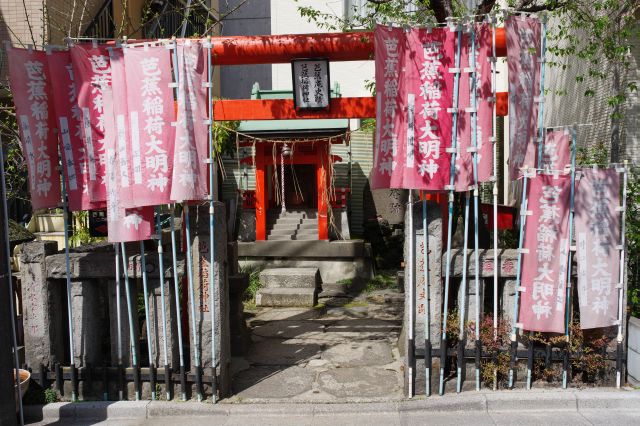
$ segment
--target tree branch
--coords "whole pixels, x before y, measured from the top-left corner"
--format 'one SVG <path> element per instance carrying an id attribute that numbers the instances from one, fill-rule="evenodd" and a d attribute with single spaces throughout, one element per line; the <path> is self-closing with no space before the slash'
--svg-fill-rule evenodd
<path id="1" fill-rule="evenodd" d="M 437 22 L 442 23 L 446 22 L 446 18 L 453 16 L 453 11 L 452 7 L 451 0 L 430 0 L 429 4 L 434 13 Z"/>

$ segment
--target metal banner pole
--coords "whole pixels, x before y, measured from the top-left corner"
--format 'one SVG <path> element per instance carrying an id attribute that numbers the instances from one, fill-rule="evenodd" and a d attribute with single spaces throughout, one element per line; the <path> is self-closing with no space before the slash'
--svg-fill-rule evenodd
<path id="1" fill-rule="evenodd" d="M 476 390 L 480 391 L 480 370 L 481 354 L 482 348 L 480 338 L 480 315 L 481 307 L 480 288 L 479 237 L 479 201 L 478 178 L 478 163 L 477 122 L 477 79 L 476 56 L 476 41 L 475 28 L 473 17 L 471 17 L 471 53 L 470 57 L 471 79 L 470 90 L 471 88 L 471 125 L 473 168 L 474 188 L 473 186 L 474 208 L 474 253 L 475 275 L 475 301 L 476 305 L 475 318 L 475 368 Z"/>
<path id="2" fill-rule="evenodd" d="M 431 328 L 430 309 L 430 281 L 428 254 L 428 218 L 426 192 L 425 194 L 424 192 L 422 202 L 423 236 L 423 263 L 424 291 L 426 300 L 425 305 L 424 333 L 425 345 L 425 396 L 431 396 L 431 374 L 432 366 L 431 345 L 430 332 Z"/>
<path id="3" fill-rule="evenodd" d="M 8 213 L 4 161 L 4 147 L 2 141 L 2 135 L 0 132 L 0 179 L 2 199 L 3 218 L 2 231 L 5 235 L 5 241 L 6 259 L 2 259 L 6 262 L 6 271 L 0 271 L 0 273 L 6 273 L 9 293 L 9 305 L 11 320 L 11 328 L 14 363 L 14 378 L 16 383 L 17 393 L 17 399 L 20 422 L 21 425 L 24 425 L 24 416 L 22 398 L 20 397 L 21 391 L 19 361 L 16 330 L 16 309 L 14 305 L 13 283 L 10 258 L 10 246 L 9 227 L 8 223 L 9 219 Z"/>
<path id="4" fill-rule="evenodd" d="M 521 204 L 518 254 L 518 258 L 516 276 L 515 298 L 514 305 L 512 329 L 511 332 L 510 363 L 508 383 L 509 388 L 513 388 L 514 378 L 514 371 L 516 367 L 517 357 L 517 348 L 518 344 L 517 340 L 518 328 L 519 300 L 521 278 L 524 232 L 526 221 L 528 204 L 527 197 L 528 170 L 524 169 L 523 187 Z M 535 174 L 535 169 L 532 170 Z"/>
<path id="5" fill-rule="evenodd" d="M 568 380 L 569 352 L 570 324 L 572 305 L 571 295 L 572 291 L 571 279 L 572 271 L 572 248 L 574 215 L 575 197 L 576 158 L 577 144 L 577 129 L 575 123 L 571 130 L 571 176 L 570 199 L 569 226 L 569 232 L 567 256 L 567 272 L 565 312 L 565 333 L 566 347 L 564 351 L 563 362 L 562 386 L 566 389 Z"/>
<path id="6" fill-rule="evenodd" d="M 172 255 L 172 262 L 174 285 L 174 289 L 176 313 L 179 352 L 180 374 L 181 392 L 181 397 L 182 401 L 186 401 L 187 397 L 186 388 L 186 372 L 183 339 L 182 322 L 181 305 L 180 290 L 177 263 L 177 249 L 175 233 L 175 205 L 170 207 L 170 226 Z"/>
<path id="7" fill-rule="evenodd" d="M 115 271 L 116 287 L 115 291 L 116 299 L 116 315 L 117 337 L 117 348 L 118 370 L 118 396 L 119 400 L 123 400 L 124 386 L 124 375 L 122 342 L 121 317 L 121 289 L 120 256 L 120 246 L 118 243 L 114 243 L 115 257 Z"/>
<path id="8" fill-rule="evenodd" d="M 177 322 L 178 340 L 179 347 L 180 369 L 181 397 L 182 401 L 186 401 L 187 397 L 186 388 L 186 372 L 182 332 L 182 325 L 181 306 L 179 282 L 177 271 L 177 254 L 175 232 L 175 204 L 170 207 L 170 223 L 172 250 L 172 260 L 174 283 L 174 287 Z M 173 50 L 172 54 L 173 60 L 173 67 L 174 79 L 176 83 L 176 100 L 178 100 L 179 94 L 179 89 L 178 87 L 180 78 L 179 73 L 179 64 L 177 50 L 177 42 L 174 36 L 172 42 Z"/>
<path id="9" fill-rule="evenodd" d="M 69 233 L 68 231 L 69 221 L 68 217 L 69 215 L 67 200 L 66 184 L 63 172 L 61 175 L 61 182 L 62 196 L 64 231 L 65 257 L 66 279 L 66 285 L 68 312 L 70 356 L 70 365 L 72 388 L 72 402 L 77 402 L 78 393 L 77 370 L 75 364 L 74 341 L 73 312 L 71 290 L 70 263 L 69 254 Z"/>
<path id="10" fill-rule="evenodd" d="M 164 369 L 166 398 L 167 400 L 171 400 L 171 370 L 169 366 L 168 355 L 168 348 L 166 324 L 166 311 L 165 288 L 165 274 L 163 254 L 161 215 L 160 217 L 161 209 L 160 207 L 157 211 L 156 220 L 157 246 L 159 265 L 160 292 L 161 302 L 161 318 L 162 324 L 163 346 Z"/>
<path id="11" fill-rule="evenodd" d="M 149 300 L 148 284 L 146 268 L 146 262 L 144 242 L 140 241 L 139 243 L 140 247 L 140 252 L 141 272 L 143 284 L 143 292 L 146 330 L 147 334 L 147 349 L 149 361 L 149 369 L 151 393 L 152 400 L 156 400 L 156 392 L 155 367 L 153 359 L 153 341 L 152 337 L 148 304 Z"/>
<path id="12" fill-rule="evenodd" d="M 194 351 L 195 373 L 197 398 L 199 402 L 203 400 L 202 379 L 202 370 L 200 358 L 200 340 L 198 334 L 198 328 L 196 324 L 196 305 L 195 292 L 193 278 L 193 263 L 191 245 L 190 218 L 189 207 L 188 203 L 183 203 L 183 209 L 184 221 L 186 229 L 186 233 L 185 237 L 186 243 L 187 268 L 188 288 L 189 288 L 192 332 L 193 333 Z"/>
<path id="13" fill-rule="evenodd" d="M 209 277 L 210 281 L 209 286 L 210 299 L 211 337 L 211 343 L 212 359 L 211 363 L 212 375 L 211 383 L 212 389 L 212 401 L 217 403 L 217 362 L 216 339 L 216 302 L 215 298 L 217 285 L 215 270 L 215 241 L 214 188 L 215 183 L 214 176 L 215 172 L 214 163 L 214 154 L 212 129 L 214 120 L 213 111 L 213 81 L 212 46 L 211 37 L 207 37 L 208 82 L 208 106 L 210 110 L 208 125 L 209 125 L 208 133 L 209 157 L 208 161 L 209 165 L 209 191 L 210 195 L 209 206 L 209 238 L 210 254 Z"/>
<path id="14" fill-rule="evenodd" d="M 408 374 L 409 378 L 408 385 L 408 394 L 409 398 L 414 397 L 414 391 L 415 379 L 414 375 L 415 355 L 415 321 L 414 317 L 415 311 L 415 287 L 416 283 L 415 274 L 415 242 L 413 216 L 413 190 L 410 189 L 407 203 L 408 221 L 408 257 L 406 266 L 409 272 L 408 288 L 409 304 L 408 333 Z"/>
<path id="15" fill-rule="evenodd" d="M 625 233 L 626 231 L 626 216 L 628 173 L 628 164 L 626 160 L 622 171 L 623 175 L 623 190 L 621 212 L 621 228 L 620 251 L 620 264 L 618 288 L 618 320 L 617 345 L 616 368 L 616 387 L 620 389 L 621 383 L 621 377 L 623 357 L 623 322 L 624 294 L 626 279 L 626 267 L 625 263 L 626 241 Z"/>
<path id="16" fill-rule="evenodd" d="M 448 303 L 451 262 L 451 254 L 453 215 L 455 172 L 455 167 L 457 148 L 458 99 L 460 68 L 460 60 L 462 29 L 456 24 L 455 30 L 457 33 L 454 76 L 454 89 L 452 115 L 453 121 L 450 172 L 450 183 L 447 189 L 449 190 L 448 203 L 447 255 L 445 277 L 444 302 L 442 324 L 442 333 L 440 345 L 440 368 L 439 391 L 440 396 L 444 394 L 444 373 L 447 356 L 447 325 Z"/>
<path id="17" fill-rule="evenodd" d="M 134 379 L 135 393 L 135 399 L 140 401 L 140 373 L 137 356 L 136 329 L 138 325 L 137 318 L 134 314 L 131 295 L 128 271 L 128 261 L 124 242 L 120 242 L 124 277 L 125 279 L 125 291 L 130 332 L 130 346 L 132 354 L 132 363 Z"/>
<path id="18" fill-rule="evenodd" d="M 492 31 L 492 46 L 491 69 L 492 76 L 491 81 L 493 106 L 492 111 L 492 135 L 491 140 L 493 147 L 493 175 L 494 181 L 492 194 L 493 198 L 493 295 L 493 319 L 494 341 L 497 341 L 498 335 L 498 293 L 499 289 L 498 280 L 499 263 L 498 258 L 498 185 L 497 162 L 497 137 L 496 90 L 497 59 L 496 50 L 496 17 L 492 14 L 490 18 Z M 494 390 L 497 390 L 497 369 L 494 369 Z"/>
<path id="19" fill-rule="evenodd" d="M 465 322 L 467 298 L 467 273 L 468 249 L 467 251 L 468 241 L 469 209 L 470 205 L 470 194 L 468 190 L 465 194 L 464 227 L 464 232 L 462 252 L 463 256 L 462 271 L 462 278 L 460 287 L 459 306 L 459 335 L 457 369 L 457 393 L 461 393 L 463 380 L 462 373 L 463 364 L 466 363 L 465 355 L 466 339 Z"/>

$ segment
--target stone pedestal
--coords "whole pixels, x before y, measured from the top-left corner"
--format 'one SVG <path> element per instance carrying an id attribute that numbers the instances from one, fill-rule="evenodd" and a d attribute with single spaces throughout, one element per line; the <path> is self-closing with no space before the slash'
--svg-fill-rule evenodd
<path id="1" fill-rule="evenodd" d="M 210 275 L 209 205 L 197 207 L 190 207 L 190 213 L 193 263 L 194 271 L 194 283 L 196 299 L 196 328 L 200 342 L 200 354 L 201 364 L 205 372 L 210 372 L 212 367 L 212 328 L 210 298 L 210 289 L 215 288 L 215 345 L 217 365 L 218 384 L 220 396 L 226 396 L 230 391 L 230 368 L 229 309 L 229 294 L 227 270 L 227 236 L 224 204 L 220 202 L 214 202 L 215 229 L 214 274 Z M 194 362 L 195 348 L 193 344 L 192 328 L 189 326 L 190 351 L 192 367 Z"/>
<path id="2" fill-rule="evenodd" d="M 25 361 L 27 365 L 37 368 L 41 363 L 51 368 L 54 363 L 63 363 L 65 351 L 64 343 L 65 327 L 69 326 L 65 317 L 66 289 L 58 283 L 47 281 L 47 270 L 46 257 L 57 251 L 57 243 L 48 241 L 38 241 L 23 244 L 20 259 L 21 267 L 25 354 Z"/>
<path id="3" fill-rule="evenodd" d="M 120 324 L 121 342 L 122 362 L 123 366 L 127 367 L 132 365 L 132 359 L 130 347 L 130 330 L 127 311 L 127 298 L 128 293 L 124 279 L 121 279 L 120 286 L 120 310 L 119 314 Z M 117 286 L 115 281 L 109 281 L 108 285 L 109 315 L 109 321 L 111 365 L 118 366 L 118 315 L 116 291 Z M 134 307 L 136 305 L 135 298 L 131 298 Z"/>
<path id="4" fill-rule="evenodd" d="M 106 300 L 107 294 L 105 283 L 100 280 L 71 280 L 71 290 L 73 314 L 73 328 L 74 358 L 76 367 L 93 366 L 102 366 L 109 361 L 108 357 L 109 335 L 108 304 Z M 66 280 L 62 284 L 66 286 Z"/>
<path id="5" fill-rule="evenodd" d="M 428 240 L 427 263 L 424 262 L 424 233 L 422 215 L 422 202 L 416 202 L 413 208 L 413 219 L 415 248 L 409 247 L 410 233 L 408 216 L 411 212 L 407 209 L 405 224 L 405 243 L 404 247 L 405 269 L 405 309 L 403 330 L 406 366 L 410 361 L 408 355 L 409 343 L 409 313 L 412 308 L 415 314 L 414 323 L 415 349 L 424 353 L 425 343 L 426 306 L 427 302 L 425 288 L 425 267 L 428 268 L 429 275 L 430 311 L 430 339 L 433 348 L 439 348 L 440 344 L 442 316 L 442 290 L 441 279 L 443 275 L 441 260 L 442 256 L 442 219 L 440 215 L 440 208 L 435 204 L 429 202 L 427 207 L 428 215 L 427 221 L 428 233 Z M 424 359 L 419 359 L 415 365 L 415 392 L 424 394 L 425 384 L 425 376 Z M 409 380 L 409 368 L 406 368 L 406 384 Z M 434 372 L 438 367 L 438 360 L 434 359 Z M 416 275 L 412 285 L 411 275 L 412 271 Z M 413 308 L 409 303 L 412 297 L 414 302 Z M 404 391 L 408 391 L 407 385 Z"/>

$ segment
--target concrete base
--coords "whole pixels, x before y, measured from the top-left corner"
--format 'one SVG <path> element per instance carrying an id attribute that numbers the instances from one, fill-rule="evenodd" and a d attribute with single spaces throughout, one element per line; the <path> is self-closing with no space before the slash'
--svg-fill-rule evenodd
<path id="1" fill-rule="evenodd" d="M 249 269 L 280 268 L 318 268 L 322 282 L 335 282 L 345 279 L 353 278 L 370 279 L 373 275 L 373 270 L 370 245 L 360 240 L 338 241 L 262 241 L 249 243 L 243 242 L 238 242 L 238 259 L 241 267 Z"/>
<path id="2" fill-rule="evenodd" d="M 627 373 L 628 371 L 627 379 L 629 383 L 635 386 L 640 386 L 640 319 L 630 316 L 628 324 L 628 344 L 627 367 Z"/>
<path id="3" fill-rule="evenodd" d="M 256 295 L 256 305 L 259 306 L 284 307 L 314 307 L 317 301 L 317 289 L 313 288 L 261 288 Z"/>

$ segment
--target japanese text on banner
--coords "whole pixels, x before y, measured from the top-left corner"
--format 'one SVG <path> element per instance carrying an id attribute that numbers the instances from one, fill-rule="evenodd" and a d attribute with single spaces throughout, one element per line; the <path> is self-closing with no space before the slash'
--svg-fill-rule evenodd
<path id="1" fill-rule="evenodd" d="M 12 48 L 7 50 L 7 54 L 9 62 L 9 76 L 20 136 L 23 154 L 26 159 L 32 207 L 36 209 L 57 207 L 61 200 L 61 191 L 58 170 L 58 156 L 56 136 L 54 131 L 55 121 L 51 100 L 50 74 L 48 69 L 46 53 L 41 51 L 30 51 Z"/>
<path id="2" fill-rule="evenodd" d="M 510 142 L 509 161 L 509 168 L 510 180 L 518 178 L 521 167 L 535 167 L 537 149 L 538 102 L 536 100 L 540 94 L 540 86 L 541 24 L 537 18 L 518 16 L 508 16 L 505 23 L 507 42 L 507 56 L 509 84 L 509 138 Z"/>
<path id="3" fill-rule="evenodd" d="M 111 71 L 109 57 L 106 48 L 102 47 L 93 48 L 81 45 L 75 45 L 70 49 L 74 78 L 76 82 L 77 98 L 77 104 L 82 120 L 83 141 L 89 175 L 89 198 L 93 203 L 106 201 L 105 171 L 106 155 L 104 136 L 105 129 L 104 102 L 103 92 L 105 88 L 111 85 Z"/>
<path id="4" fill-rule="evenodd" d="M 620 214 L 617 210 L 620 203 L 620 176 L 615 168 L 594 170 L 590 168 L 582 170 L 576 186 L 575 205 L 576 252 L 578 267 L 578 281 L 581 329 L 612 326 L 617 323 L 618 294 L 617 287 L 619 280 L 620 254 L 617 248 L 620 240 Z"/>
<path id="5" fill-rule="evenodd" d="M 526 219 L 524 246 L 526 251 L 523 255 L 522 264 L 520 322 L 525 330 L 564 333 L 567 266 L 569 245 L 568 236 L 568 228 L 570 185 L 570 175 L 557 176 L 539 174 L 529 181 L 528 200 L 527 208 L 531 214 Z"/>

